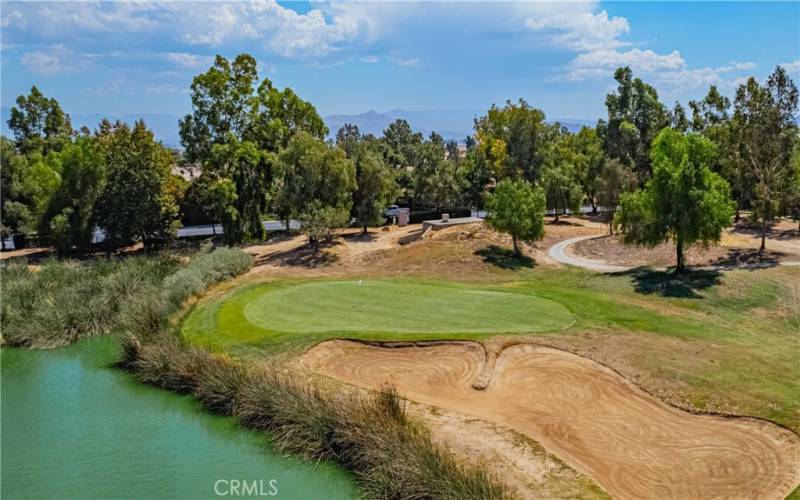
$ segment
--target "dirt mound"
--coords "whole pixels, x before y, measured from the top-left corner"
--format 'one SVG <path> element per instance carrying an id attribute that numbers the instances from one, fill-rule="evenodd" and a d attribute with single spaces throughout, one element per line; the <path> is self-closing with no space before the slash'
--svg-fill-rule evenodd
<path id="1" fill-rule="evenodd" d="M 588 359 L 563 351 L 529 345 L 510 346 L 498 356 L 492 379 L 485 390 L 476 390 L 471 386 L 486 362 L 483 347 L 478 344 L 442 345 L 390 349 L 345 341 L 328 341 L 314 347 L 303 357 L 303 365 L 320 373 L 357 386 L 374 388 L 389 379 L 409 399 L 463 413 L 511 428 L 534 439 L 581 472 L 586 473 L 616 498 L 699 498 L 718 497 L 783 498 L 800 482 L 800 436 L 771 423 L 754 419 L 696 415 L 666 405 L 606 367 Z"/>

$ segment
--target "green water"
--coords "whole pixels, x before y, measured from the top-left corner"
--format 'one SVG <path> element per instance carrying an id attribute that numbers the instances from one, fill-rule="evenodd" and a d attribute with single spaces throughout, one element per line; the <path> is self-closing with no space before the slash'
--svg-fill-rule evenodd
<path id="1" fill-rule="evenodd" d="M 109 367 L 115 355 L 113 343 L 98 337 L 66 348 L 49 351 L 1 349 L 2 374 L 0 456 L 0 495 L 3 499 L 166 498 L 236 498 L 240 496 L 308 499 L 351 498 L 357 495 L 351 476 L 333 465 L 319 465 L 277 455 L 264 444 L 263 435 L 238 429 L 233 420 L 208 414 L 192 399 L 136 383 L 131 376 Z M 240 488 L 234 493 L 231 480 L 245 481 L 248 487 L 256 486 L 256 490 Z"/>

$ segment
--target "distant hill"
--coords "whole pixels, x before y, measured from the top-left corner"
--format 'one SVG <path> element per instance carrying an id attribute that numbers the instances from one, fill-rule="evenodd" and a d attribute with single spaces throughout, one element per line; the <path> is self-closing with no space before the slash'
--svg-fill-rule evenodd
<path id="1" fill-rule="evenodd" d="M 347 115 L 343 114 L 326 116 L 324 120 L 330 130 L 329 135 L 332 139 L 338 130 L 345 124 L 349 123 L 357 125 L 362 134 L 370 133 L 377 136 L 381 135 L 388 125 L 398 119 L 405 119 L 415 131 L 421 132 L 425 137 L 429 136 L 431 131 L 435 131 L 448 140 L 453 139 L 462 142 L 466 136 L 473 134 L 474 118 L 483 115 L 486 111 L 470 110 L 430 110 L 414 111 L 399 109 L 394 109 L 384 112 L 369 111 L 365 113 Z M 582 126 L 594 126 L 596 122 L 591 120 L 554 118 L 547 121 L 551 123 L 559 122 L 573 132 L 577 132 Z"/>
<path id="2" fill-rule="evenodd" d="M 398 119 L 406 119 L 414 130 L 420 132 L 427 138 L 434 130 L 446 139 L 463 142 L 467 135 L 472 135 L 474 119 L 486 112 L 475 110 L 414 110 L 394 109 L 383 112 L 370 111 L 358 114 L 345 114 L 331 115 L 324 118 L 329 130 L 329 138 L 334 138 L 337 131 L 346 123 L 356 124 L 363 134 L 371 133 L 377 136 L 381 136 L 390 123 Z M 93 130 L 104 117 L 114 120 L 120 120 L 130 123 L 142 118 L 153 131 L 157 139 L 170 147 L 180 147 L 178 123 L 181 116 L 163 113 L 123 114 L 124 115 L 80 114 L 70 113 L 73 128 L 78 129 L 84 125 Z M 596 122 L 589 120 L 556 118 L 547 121 L 551 123 L 558 121 L 575 133 L 583 126 L 594 126 Z M 11 137 L 7 124 L 10 114 L 10 107 L 3 106 L 1 110 L 2 118 L 0 129 L 5 136 Z"/>

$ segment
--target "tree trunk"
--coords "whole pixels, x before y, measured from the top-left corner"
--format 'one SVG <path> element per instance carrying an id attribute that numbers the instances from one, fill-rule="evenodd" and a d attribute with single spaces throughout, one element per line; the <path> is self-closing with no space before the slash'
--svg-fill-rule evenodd
<path id="1" fill-rule="evenodd" d="M 512 234 L 513 249 L 515 254 L 517 257 L 521 256 L 521 251 L 519 247 L 516 235 Z"/>
<path id="2" fill-rule="evenodd" d="M 594 196 L 590 197 L 590 201 L 592 208 L 592 214 L 595 215 L 597 214 L 597 206 L 594 197 L 592 197 Z"/>
<path id="3" fill-rule="evenodd" d="M 290 219 L 287 215 L 287 217 L 285 220 L 285 231 L 288 233 L 290 229 Z"/>
<path id="4" fill-rule="evenodd" d="M 735 215 L 734 222 L 739 222 L 741 218 L 740 209 L 740 208 L 738 204 L 736 204 Z"/>
<path id="5" fill-rule="evenodd" d="M 363 230 L 362 234 L 365 235 L 368 233 L 368 228 L 367 224 L 364 224 L 363 226 Z"/>
<path id="6" fill-rule="evenodd" d="M 683 242 L 679 237 L 676 241 L 676 272 L 683 272 L 685 269 L 685 258 L 683 250 Z"/>
<path id="7" fill-rule="evenodd" d="M 215 224 L 212 220 L 212 236 L 215 237 L 216 237 L 216 233 Z"/>

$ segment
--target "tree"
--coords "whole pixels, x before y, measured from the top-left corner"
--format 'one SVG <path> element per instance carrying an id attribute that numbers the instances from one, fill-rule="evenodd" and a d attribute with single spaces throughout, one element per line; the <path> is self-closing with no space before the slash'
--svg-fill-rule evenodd
<path id="1" fill-rule="evenodd" d="M 168 183 L 173 161 L 172 153 L 156 141 L 141 119 L 131 127 L 119 121 L 112 125 L 106 121 L 101 123 L 96 138 L 97 147 L 104 157 L 107 168 L 107 182 L 95 206 L 95 215 L 98 225 L 106 232 L 106 242 L 112 247 L 118 247 L 141 239 L 146 248 L 173 239 L 178 224 L 177 217 L 178 211 L 176 202 L 168 192 Z"/>
<path id="2" fill-rule="evenodd" d="M 273 179 L 277 161 L 277 155 L 258 148 L 255 143 L 231 138 L 228 143 L 214 145 L 206 169 L 210 174 L 229 182 L 224 187 L 231 185 L 235 187 L 235 197 L 224 191 L 226 204 L 231 201 L 232 205 L 223 205 L 219 210 L 221 215 L 225 215 L 222 220 L 226 242 L 231 243 L 239 243 L 246 240 L 255 240 L 262 239 L 264 235 L 262 216 L 268 205 L 268 189 Z"/>
<path id="3" fill-rule="evenodd" d="M 766 85 L 762 86 L 752 77 L 737 89 L 731 126 L 732 152 L 737 165 L 745 170 L 754 182 L 753 207 L 754 216 L 761 221 L 761 251 L 765 250 L 765 242 L 768 221 L 775 216 L 781 205 L 782 186 L 791 181 L 793 173 L 790 157 L 797 135 L 797 126 L 794 116 L 798 108 L 798 90 L 783 68 L 778 66 L 768 79 Z"/>
<path id="4" fill-rule="evenodd" d="M 462 199 L 467 205 L 478 208 L 482 208 L 484 204 L 484 194 L 488 186 L 490 186 L 492 181 L 491 173 L 486 164 L 479 156 L 474 149 L 468 151 L 463 161 L 459 164 L 458 171 L 459 183 L 462 187 Z"/>
<path id="5" fill-rule="evenodd" d="M 577 134 L 564 133 L 555 141 L 550 157 L 551 163 L 556 159 L 560 162 L 572 165 L 573 180 L 578 183 L 593 209 L 593 213 L 596 213 L 596 205 L 595 198 L 597 177 L 604 164 L 604 155 L 602 147 L 602 142 L 595 129 L 583 126 Z M 577 204 L 582 200 L 578 199 Z M 577 193 L 574 197 L 578 197 Z"/>
<path id="6" fill-rule="evenodd" d="M 336 138 L 336 145 L 343 149 L 346 153 L 348 157 L 352 157 L 356 152 L 357 147 L 363 140 L 357 125 L 346 123 L 337 131 Z"/>
<path id="7" fill-rule="evenodd" d="M 685 269 L 684 249 L 688 246 L 698 242 L 706 245 L 718 241 L 724 228 L 729 224 L 734 209 L 727 182 L 709 168 L 716 154 L 712 143 L 704 137 L 696 134 L 685 135 L 673 129 L 666 129 L 659 134 L 653 142 L 651 154 L 653 174 L 642 190 L 622 195 L 620 209 L 617 215 L 617 222 L 622 226 L 624 243 L 654 246 L 669 239 L 675 242 L 676 250 L 676 269 L 679 273 Z"/>
<path id="8" fill-rule="evenodd" d="M 181 202 L 181 211 L 184 224 L 212 224 L 212 234 L 216 235 L 215 224 L 222 221 L 223 226 L 233 227 L 239 219 L 235 203 L 237 201 L 236 188 L 232 181 L 226 177 L 216 177 L 208 173 L 204 173 L 191 181 Z M 228 243 L 236 243 L 229 238 Z"/>
<path id="9" fill-rule="evenodd" d="M 18 96 L 16 100 L 17 106 L 11 108 L 8 124 L 16 139 L 17 147 L 21 153 L 26 154 L 37 151 L 45 155 L 52 151 L 60 151 L 70 140 L 72 129 L 69 116 L 63 112 L 56 98 L 46 98 L 37 87 L 33 86 L 28 96 Z"/>
<path id="10" fill-rule="evenodd" d="M 558 128 L 545 123 L 545 115 L 541 110 L 531 107 L 525 100 L 521 99 L 516 103 L 507 100 L 505 107 L 499 108 L 493 104 L 486 115 L 475 120 L 475 128 L 479 152 L 490 167 L 495 177 L 499 179 L 509 177 L 521 176 L 531 182 L 538 181 L 548 148 L 557 134 Z"/>
<path id="11" fill-rule="evenodd" d="M 786 213 L 790 213 L 794 220 L 800 222 L 800 140 L 796 140 L 791 161 L 793 173 L 786 185 L 786 191 L 784 198 L 786 201 Z M 800 225 L 797 229 L 800 230 Z"/>
<path id="12" fill-rule="evenodd" d="M 0 137 L 0 191 L 0 237 L 2 241 L 3 249 L 5 249 L 5 240 L 12 235 L 27 231 L 31 224 L 32 217 L 29 209 L 24 202 L 22 188 L 22 178 L 26 173 L 28 169 L 27 159 L 17 151 L 14 143 L 4 137 Z"/>
<path id="13" fill-rule="evenodd" d="M 304 206 L 303 212 L 300 215 L 301 231 L 308 236 L 309 242 L 313 247 L 316 253 L 319 249 L 319 243 L 331 240 L 334 228 L 344 226 L 347 222 L 348 213 L 346 209 L 327 205 L 318 200 L 314 200 Z"/>
<path id="14" fill-rule="evenodd" d="M 614 222 L 614 215 L 620 202 L 620 199 L 623 193 L 634 191 L 638 186 L 638 182 L 636 176 L 631 169 L 625 166 L 618 159 L 608 159 L 605 163 L 597 181 L 597 198 L 600 205 L 608 210 L 609 234 L 613 234 Z"/>
<path id="15" fill-rule="evenodd" d="M 690 127 L 690 123 L 684 108 L 680 103 L 676 101 L 673 110 L 671 114 L 671 124 L 672 128 L 681 132 L 685 133 Z"/>
<path id="16" fill-rule="evenodd" d="M 690 101 L 689 106 L 692 111 L 692 119 L 691 124 L 692 130 L 699 132 L 703 132 L 709 127 L 713 127 L 725 124 L 729 119 L 729 115 L 728 111 L 731 105 L 730 99 L 720 94 L 716 86 L 711 85 L 707 94 L 701 101 Z"/>
<path id="17" fill-rule="evenodd" d="M 61 182 L 61 168 L 57 153 L 51 153 L 45 157 L 38 151 L 33 151 L 26 156 L 19 153 L 12 141 L 2 138 L 0 149 L 0 166 L 2 189 L 0 201 L 0 218 L 2 222 L 2 238 L 14 235 L 27 237 L 40 228 L 51 198 Z"/>
<path id="18" fill-rule="evenodd" d="M 240 54 L 231 62 L 219 55 L 215 58 L 215 62 L 208 71 L 194 77 L 191 87 L 192 114 L 188 114 L 180 122 L 180 135 L 187 159 L 191 162 L 207 160 L 210 156 L 213 145 L 227 142 L 232 137 L 243 140 L 253 124 L 253 115 L 256 105 L 255 84 L 258 80 L 255 58 L 247 54 Z"/>
<path id="19" fill-rule="evenodd" d="M 382 220 L 384 208 L 396 198 L 398 191 L 395 181 L 395 172 L 385 164 L 380 154 L 363 144 L 354 152 L 352 158 L 355 164 L 356 188 L 353 192 L 352 214 L 358 224 L 362 226 L 364 234 L 366 234 L 368 225 L 378 223 Z"/>
<path id="20" fill-rule="evenodd" d="M 385 155 L 385 159 L 387 163 L 397 169 L 408 167 L 415 167 L 418 163 L 417 159 L 418 149 L 421 145 L 423 141 L 422 134 L 413 132 L 407 121 L 402 119 L 398 119 L 392 123 L 388 127 L 383 133 L 383 141 L 386 146 Z"/>
<path id="21" fill-rule="evenodd" d="M 41 233 L 50 234 L 52 243 L 60 254 L 69 254 L 74 251 L 85 252 L 91 245 L 95 229 L 95 205 L 105 187 L 106 177 L 106 167 L 105 158 L 95 147 L 90 137 L 81 137 L 74 143 L 67 145 L 59 155 L 62 173 L 60 185 L 51 198 L 47 212 L 42 224 Z"/>
<path id="22" fill-rule="evenodd" d="M 617 91 L 607 95 L 606 102 L 608 113 L 608 123 L 600 123 L 606 153 L 609 157 L 617 159 L 634 170 L 642 184 L 651 174 L 651 164 L 649 154 L 651 142 L 662 129 L 670 125 L 670 115 L 667 109 L 659 100 L 655 89 L 638 78 L 634 78 L 630 67 L 622 67 L 615 71 L 614 78 L 618 83 Z"/>
<path id="23" fill-rule="evenodd" d="M 547 163 L 542 172 L 541 179 L 541 184 L 544 189 L 547 204 L 547 208 L 554 211 L 555 221 L 559 221 L 559 214 L 569 209 L 574 213 L 578 212 L 583 196 L 581 187 L 577 180 L 574 164 L 557 156 Z"/>
<path id="24" fill-rule="evenodd" d="M 280 153 L 276 166 L 276 173 L 273 189 L 273 207 L 276 213 L 288 223 L 289 218 L 318 211 L 323 207 L 331 207 L 349 213 L 352 202 L 352 194 L 355 189 L 355 168 L 352 161 L 348 159 L 342 149 L 330 146 L 324 142 L 304 132 L 298 132 L 289 142 L 286 148 Z M 315 201 L 319 203 L 320 207 L 311 207 Z"/>
<path id="25" fill-rule="evenodd" d="M 488 212 L 487 223 L 495 229 L 501 232 L 509 233 L 512 237 L 514 253 L 518 256 L 522 255 L 518 244 L 518 240 L 529 241 L 541 239 L 544 234 L 544 218 L 545 196 L 541 188 L 535 187 L 525 180 L 519 179 L 515 180 L 506 179 L 499 182 L 492 193 L 487 195 L 486 206 Z"/>
<path id="26" fill-rule="evenodd" d="M 223 209 L 226 240 L 234 242 L 263 236 L 262 216 L 267 206 L 267 196 L 273 183 L 274 165 L 279 154 L 299 131 L 321 141 L 329 131 L 313 105 L 301 99 L 289 88 L 278 90 L 269 79 L 264 79 L 257 88 L 258 76 L 255 58 L 247 54 L 240 54 L 232 62 L 218 55 L 213 65 L 208 71 L 195 77 L 192 84 L 192 113 L 180 121 L 180 133 L 187 161 L 199 163 L 213 178 L 230 180 L 236 190 L 233 204 Z"/>

